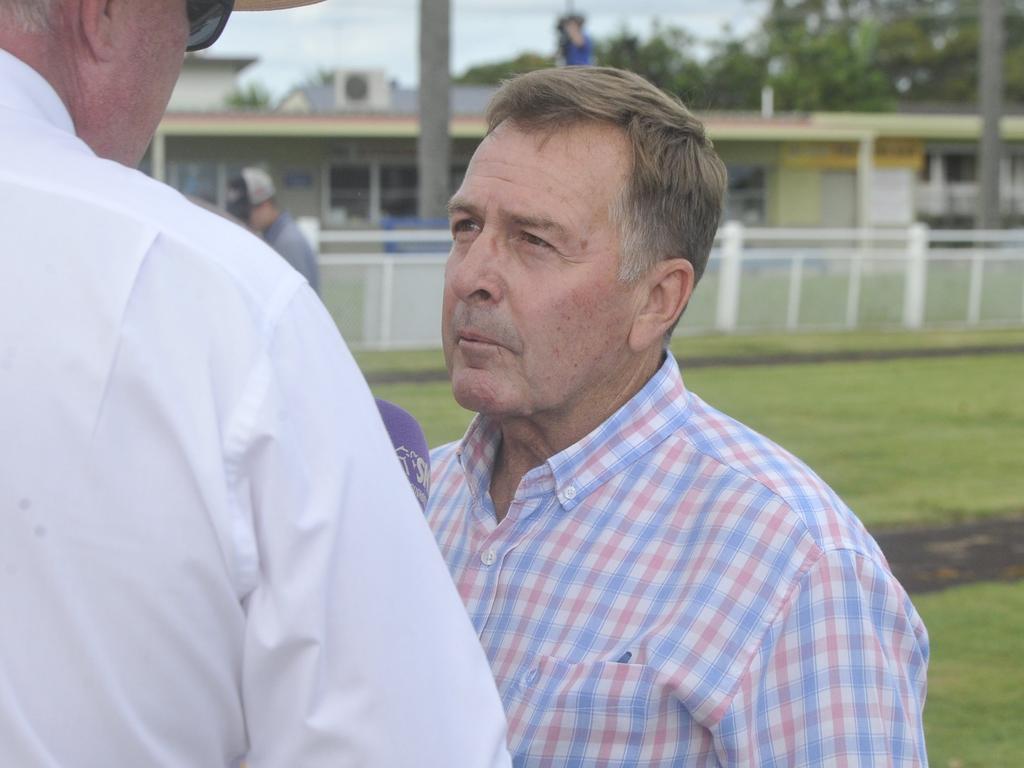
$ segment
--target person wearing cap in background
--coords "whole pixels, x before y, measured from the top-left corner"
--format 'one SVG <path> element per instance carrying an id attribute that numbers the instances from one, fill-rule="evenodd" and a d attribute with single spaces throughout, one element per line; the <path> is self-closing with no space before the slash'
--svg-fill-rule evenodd
<path id="1" fill-rule="evenodd" d="M 3 0 L 0 4 L 0 192 L 5 214 L 0 240 L 0 760 L 2 766 L 302 766 L 509 766 L 504 717 L 489 667 L 366 386 L 328 313 L 309 286 L 260 239 L 135 170 L 155 130 L 188 50 L 204 48 L 220 34 L 232 10 L 232 0 Z M 241 10 L 304 4 L 304 0 L 235 0 Z"/>
<path id="2" fill-rule="evenodd" d="M 258 233 L 305 278 L 315 292 L 319 293 L 319 272 L 315 253 L 290 212 L 279 207 L 275 196 L 276 192 L 272 179 L 266 171 L 257 167 L 246 167 L 240 174 L 229 181 L 226 208 L 228 213 L 245 222 Z"/>

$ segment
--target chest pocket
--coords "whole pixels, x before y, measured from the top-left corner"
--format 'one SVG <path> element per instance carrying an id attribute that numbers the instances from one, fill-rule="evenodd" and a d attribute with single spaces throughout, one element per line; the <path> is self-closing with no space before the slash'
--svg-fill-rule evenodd
<path id="1" fill-rule="evenodd" d="M 540 760 L 546 765 L 570 766 L 579 765 L 629 765 L 643 753 L 644 732 L 666 702 L 658 700 L 655 670 L 643 665 L 611 662 L 570 663 L 545 656 L 533 667 L 523 672 L 512 685 L 506 697 L 510 729 L 510 746 L 518 764 Z"/>

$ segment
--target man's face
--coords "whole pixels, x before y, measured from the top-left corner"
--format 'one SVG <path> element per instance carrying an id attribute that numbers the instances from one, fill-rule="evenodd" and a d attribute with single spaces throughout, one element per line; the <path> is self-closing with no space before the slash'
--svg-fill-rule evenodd
<path id="1" fill-rule="evenodd" d="M 592 428 L 623 401 L 623 393 L 635 373 L 626 339 L 639 305 L 638 289 L 619 281 L 620 234 L 609 213 L 625 183 L 630 161 L 628 142 L 617 128 L 586 124 L 547 135 L 528 133 L 504 123 L 484 140 L 475 153 L 461 187 L 452 200 L 450 220 L 454 243 L 446 268 L 443 313 L 443 345 L 455 398 L 462 406 L 503 420 L 522 417 L 539 424 Z"/>

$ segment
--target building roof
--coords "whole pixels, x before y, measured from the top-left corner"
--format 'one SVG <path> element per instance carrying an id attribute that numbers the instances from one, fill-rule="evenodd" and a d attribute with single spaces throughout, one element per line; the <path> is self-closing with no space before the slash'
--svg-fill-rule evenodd
<path id="1" fill-rule="evenodd" d="M 185 59 L 184 68 L 194 70 L 229 69 L 237 73 L 258 61 L 258 57 L 224 57 L 208 55 L 201 53 L 187 53 Z"/>
<path id="2" fill-rule="evenodd" d="M 289 92 L 281 101 L 281 108 L 292 113 L 301 112 L 318 115 L 335 114 L 382 114 L 381 110 L 358 110 L 351 107 L 339 107 L 336 102 L 336 89 L 332 83 L 300 86 Z M 482 115 L 497 86 L 457 85 L 451 87 L 451 113 L 455 115 L 476 116 Z M 418 115 L 418 89 L 406 87 L 390 82 L 388 107 L 383 113 L 391 115 Z"/>

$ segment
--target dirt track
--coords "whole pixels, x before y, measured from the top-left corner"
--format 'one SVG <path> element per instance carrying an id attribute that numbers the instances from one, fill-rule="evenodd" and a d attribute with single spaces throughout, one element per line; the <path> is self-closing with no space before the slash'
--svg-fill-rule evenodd
<path id="1" fill-rule="evenodd" d="M 969 582 L 1024 579 L 1024 516 L 1017 518 L 992 519 L 940 528 L 918 528 L 896 531 L 872 531 L 886 556 L 895 575 L 910 593 L 933 591 Z"/>

